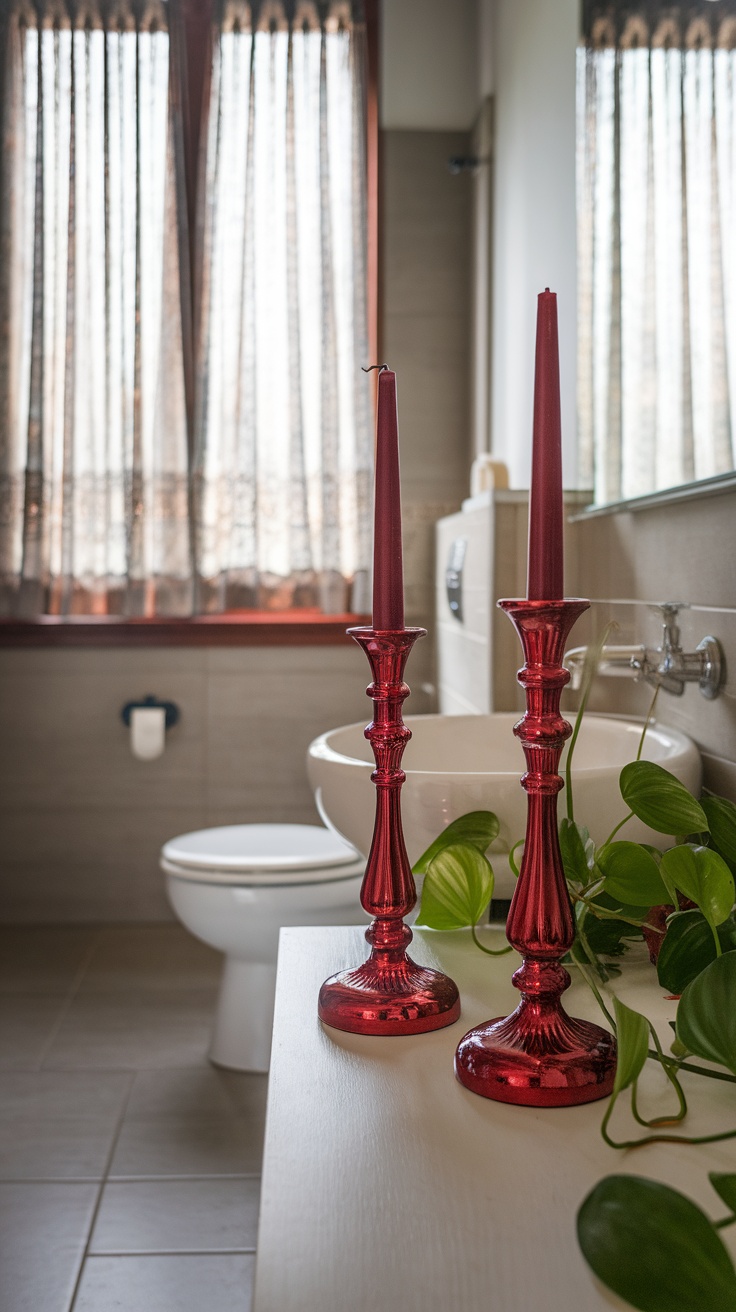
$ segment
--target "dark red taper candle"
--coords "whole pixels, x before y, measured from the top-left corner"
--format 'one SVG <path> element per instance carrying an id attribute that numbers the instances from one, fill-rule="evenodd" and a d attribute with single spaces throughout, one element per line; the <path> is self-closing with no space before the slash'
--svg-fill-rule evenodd
<path id="1" fill-rule="evenodd" d="M 560 396 L 557 303 L 556 294 L 546 289 L 538 297 L 534 402 L 532 466 L 529 517 L 527 596 L 528 600 L 561 600 L 564 595 L 563 515 Z"/>
<path id="2" fill-rule="evenodd" d="M 403 564 L 396 376 L 393 371 L 385 368 L 380 371 L 378 380 L 377 433 L 375 459 L 374 545 L 373 566 L 373 628 L 380 630 L 399 630 L 404 628 Z"/>

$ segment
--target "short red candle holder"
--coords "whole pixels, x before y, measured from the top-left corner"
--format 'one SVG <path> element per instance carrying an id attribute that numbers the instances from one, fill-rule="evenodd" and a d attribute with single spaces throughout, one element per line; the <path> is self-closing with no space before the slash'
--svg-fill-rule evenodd
<path id="1" fill-rule="evenodd" d="M 523 862 L 507 925 L 508 940 L 524 959 L 512 979 L 523 997 L 511 1016 L 492 1020 L 468 1032 L 458 1044 L 454 1067 L 459 1081 L 476 1094 L 502 1102 L 541 1107 L 571 1106 L 603 1098 L 612 1091 L 617 1050 L 612 1034 L 597 1025 L 567 1016 L 560 999 L 571 978 L 560 962 L 574 942 L 574 920 L 562 865 L 557 828 L 557 794 L 564 784 L 557 771 L 561 752 L 572 728 L 560 714 L 560 695 L 570 676 L 561 664 L 566 640 L 576 620 L 590 605 L 586 599 L 551 601 L 504 600 L 497 603 L 511 618 L 521 639 L 526 663 L 517 676 L 526 693 L 527 710 L 513 731 L 521 740 L 528 768 L 521 781 L 528 796 L 528 814 Z"/>
<path id="2" fill-rule="evenodd" d="M 321 1021 L 339 1030 L 368 1035 L 405 1035 L 435 1030 L 454 1023 L 460 1015 L 459 993 L 455 982 L 440 972 L 417 965 L 406 953 L 413 936 L 404 919 L 416 903 L 416 889 L 404 843 L 400 806 L 400 792 L 405 776 L 400 763 L 411 732 L 403 722 L 401 707 L 410 690 L 403 677 L 406 661 L 415 641 L 427 632 L 420 628 L 385 630 L 358 627 L 347 631 L 367 654 L 374 679 L 366 693 L 374 702 L 374 719 L 364 732 L 372 747 L 377 767 L 371 776 L 376 788 L 376 809 L 374 833 L 361 892 L 361 905 L 374 919 L 365 934 L 372 953 L 362 966 L 332 976 L 321 986 L 318 1011 Z"/>

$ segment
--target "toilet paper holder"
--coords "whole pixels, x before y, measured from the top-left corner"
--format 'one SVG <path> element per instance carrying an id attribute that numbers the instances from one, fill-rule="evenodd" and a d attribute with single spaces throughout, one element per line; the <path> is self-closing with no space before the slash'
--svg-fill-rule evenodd
<path id="1" fill-rule="evenodd" d="M 179 707 L 171 701 L 161 701 L 154 695 L 148 694 L 142 700 L 130 701 L 122 708 L 121 717 L 126 727 L 130 728 L 132 711 L 136 709 L 157 707 L 163 709 L 165 713 L 165 728 L 168 729 L 177 723 L 180 717 Z"/>

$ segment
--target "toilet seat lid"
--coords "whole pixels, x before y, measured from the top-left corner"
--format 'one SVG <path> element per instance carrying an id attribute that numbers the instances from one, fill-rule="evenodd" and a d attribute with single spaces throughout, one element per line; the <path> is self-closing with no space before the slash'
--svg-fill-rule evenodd
<path id="1" fill-rule="evenodd" d="M 359 853 L 343 839 L 323 826 L 291 824 L 247 824 L 216 827 L 183 834 L 168 841 L 161 850 L 163 860 L 184 870 L 235 873 L 263 872 L 267 873 L 307 871 L 352 865 L 360 859 Z"/>

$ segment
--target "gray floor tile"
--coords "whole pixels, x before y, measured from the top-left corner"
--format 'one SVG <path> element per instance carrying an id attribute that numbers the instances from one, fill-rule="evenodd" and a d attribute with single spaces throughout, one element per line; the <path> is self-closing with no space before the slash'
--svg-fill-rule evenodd
<path id="1" fill-rule="evenodd" d="M 236 1180 L 154 1181 L 112 1182 L 105 1186 L 91 1241 L 90 1252 L 100 1254 L 153 1253 L 255 1249 L 260 1189 L 259 1178 Z"/>
<path id="2" fill-rule="evenodd" d="M 216 999 L 216 989 L 183 990 L 121 991 L 111 993 L 78 995 L 68 1010 L 48 1050 L 44 1063 L 45 1069 L 156 1069 L 198 1065 L 206 1060 Z"/>
<path id="3" fill-rule="evenodd" d="M 85 1245 L 98 1188 L 92 1184 L 5 1184 L 0 1184 L 0 1230 L 2 1254 L 2 1312 L 68 1312 Z"/>
<path id="4" fill-rule="evenodd" d="M 126 1120 L 123 1125 L 110 1169 L 111 1176 L 156 1176 L 227 1175 L 260 1172 L 263 1146 L 263 1123 L 226 1115 L 218 1117 L 179 1117 Z"/>
<path id="5" fill-rule="evenodd" d="M 165 925 L 106 926 L 100 932 L 81 984 L 81 992 L 104 992 L 128 989 L 134 980 L 136 990 L 153 989 L 195 989 L 218 985 L 224 956 L 197 940 L 178 924 Z"/>
<path id="6" fill-rule="evenodd" d="M 132 1076 L 123 1073 L 7 1072 L 0 1075 L 0 1177 L 7 1179 L 39 1179 L 89 1177 L 100 1179 L 104 1173 Z"/>
<path id="7" fill-rule="evenodd" d="M 265 1125 L 268 1084 L 268 1074 L 239 1072 L 222 1070 L 219 1073 L 233 1105 L 239 1114 L 258 1120 Z"/>
<path id="8" fill-rule="evenodd" d="M 0 999 L 0 1070 L 37 1070 L 66 1003 L 62 996 L 19 994 L 1 994 Z"/>
<path id="9" fill-rule="evenodd" d="M 85 1116 L 108 1119 L 114 1124 L 122 1108 L 131 1083 L 132 1076 L 121 1072 L 8 1072 L 0 1074 L 0 1122 L 20 1118 L 28 1120 Z"/>
<path id="10" fill-rule="evenodd" d="M 89 1257 L 86 1262 L 73 1312 L 209 1312 L 251 1312 L 254 1258 L 250 1255 L 235 1255 L 115 1257 Z M 49 1307 L 42 1312 L 54 1312 Z"/>
<path id="11" fill-rule="evenodd" d="M 156 1117 L 226 1115 L 238 1111 L 244 1114 L 257 1113 L 262 1104 L 267 1077 L 262 1075 L 239 1074 L 218 1069 L 208 1064 L 188 1069 L 153 1070 L 137 1072 L 126 1110 L 126 1120 L 141 1118 L 150 1119 Z"/>
<path id="12" fill-rule="evenodd" d="M 12 1124 L 0 1128 L 0 1178 L 17 1180 L 100 1179 L 104 1176 L 114 1137 L 115 1125 L 95 1118 L 78 1117 L 43 1121 L 16 1120 Z"/>
<path id="13" fill-rule="evenodd" d="M 88 956 L 98 932 L 95 927 L 22 926 L 0 927 L 0 993 L 65 993 L 75 983 Z"/>

